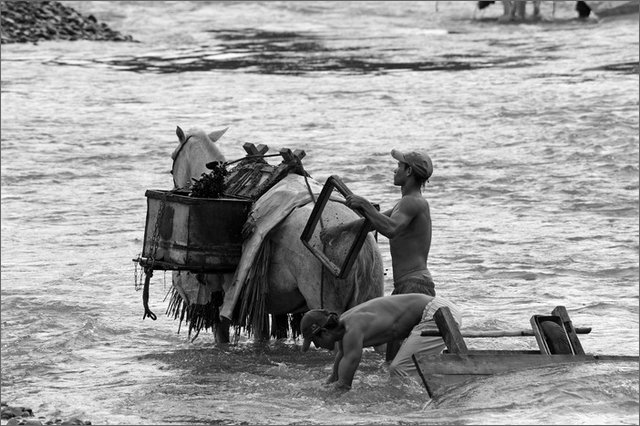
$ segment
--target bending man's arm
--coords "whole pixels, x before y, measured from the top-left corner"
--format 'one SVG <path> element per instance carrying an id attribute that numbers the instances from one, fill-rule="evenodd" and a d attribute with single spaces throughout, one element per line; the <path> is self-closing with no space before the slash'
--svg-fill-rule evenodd
<path id="1" fill-rule="evenodd" d="M 342 356 L 339 362 L 338 369 L 338 380 L 336 384 L 336 388 L 349 390 L 352 384 L 353 378 L 361 360 L 363 347 L 363 339 L 360 332 L 352 331 L 348 331 L 344 336 L 340 345 L 340 349 L 342 350 Z"/>
<path id="2" fill-rule="evenodd" d="M 327 384 L 336 382 L 339 378 L 338 371 L 340 362 L 342 358 L 343 354 L 342 350 L 342 346 L 339 342 L 338 345 L 338 349 L 334 362 L 331 376 L 326 380 Z"/>

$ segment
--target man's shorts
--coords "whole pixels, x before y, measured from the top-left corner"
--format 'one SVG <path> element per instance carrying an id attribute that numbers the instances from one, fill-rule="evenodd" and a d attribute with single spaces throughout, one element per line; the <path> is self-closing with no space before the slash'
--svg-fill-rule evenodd
<path id="1" fill-rule="evenodd" d="M 397 282 L 394 282 L 394 288 L 392 295 L 398 294 L 419 293 L 436 297 L 436 295 L 434 282 L 428 269 L 414 272 L 401 277 Z"/>
<path id="2" fill-rule="evenodd" d="M 440 308 L 445 306 L 449 308 L 454 319 L 460 328 L 462 324 L 461 315 L 458 307 L 446 299 L 435 297 L 431 302 L 427 303 L 423 311 L 421 320 L 412 330 L 410 334 L 403 343 L 390 366 L 390 371 L 392 375 L 403 376 L 417 376 L 417 369 L 412 359 L 412 355 L 419 357 L 423 355 L 440 354 L 446 347 L 444 340 L 439 336 L 421 336 L 422 331 L 439 331 L 438 327 L 433 317 L 436 311 Z"/>

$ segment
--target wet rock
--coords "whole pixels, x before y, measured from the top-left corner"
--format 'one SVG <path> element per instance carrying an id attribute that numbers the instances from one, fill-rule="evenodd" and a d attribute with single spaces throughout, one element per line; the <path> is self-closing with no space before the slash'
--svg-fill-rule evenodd
<path id="1" fill-rule="evenodd" d="M 33 412 L 30 408 L 11 406 L 4 402 L 1 403 L 1 415 L 3 420 L 9 419 L 5 424 L 5 426 L 20 426 L 25 425 L 30 426 L 55 425 L 92 425 L 91 421 L 87 420 L 82 420 L 76 417 L 71 417 L 65 420 L 58 418 L 47 420 L 43 417 L 33 418 L 34 416 Z"/>
<path id="2" fill-rule="evenodd" d="M 11 418 L 6 424 L 6 426 L 16 426 L 20 425 L 35 426 L 41 426 L 44 424 L 40 421 L 35 419 L 15 418 Z"/>
<path id="3" fill-rule="evenodd" d="M 80 425 L 91 424 L 91 422 L 86 423 L 86 422 L 78 418 L 73 417 L 60 423 L 60 425 Z"/>
<path id="4" fill-rule="evenodd" d="M 35 43 L 48 40 L 81 40 L 118 41 L 134 41 L 131 36 L 126 36 L 109 28 L 105 23 L 99 23 L 93 15 L 83 16 L 72 8 L 55 1 L 0 1 L 0 7 L 1 23 L 0 27 L 2 44 L 11 43 Z"/>
<path id="5" fill-rule="evenodd" d="M 1 408 L 0 417 L 3 419 L 11 419 L 15 417 L 34 417 L 32 409 L 23 407 L 16 407 L 10 406 L 4 403 Z"/>
<path id="6" fill-rule="evenodd" d="M 92 425 L 91 421 L 87 420 L 82 420 L 78 418 L 74 417 L 70 418 L 64 421 L 60 419 L 50 420 L 44 423 L 44 425 L 58 425 L 62 426 L 73 425 Z"/>

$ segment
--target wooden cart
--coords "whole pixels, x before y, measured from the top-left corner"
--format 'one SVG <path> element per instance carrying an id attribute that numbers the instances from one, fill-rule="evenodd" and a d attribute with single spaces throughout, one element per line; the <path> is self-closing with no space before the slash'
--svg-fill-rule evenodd
<path id="1" fill-rule="evenodd" d="M 472 378 L 533 368 L 545 367 L 565 363 L 623 362 L 639 362 L 639 356 L 599 355 L 585 354 L 577 335 L 590 333 L 591 328 L 574 328 L 565 307 L 557 306 L 549 316 L 533 315 L 530 319 L 532 330 L 509 331 L 461 332 L 453 318 L 449 308 L 443 307 L 437 310 L 434 316 L 439 331 L 423 332 L 422 336 L 442 336 L 447 348 L 442 354 L 421 356 L 417 357 L 413 354 L 413 360 L 430 397 L 441 393 L 448 387 Z M 535 336 L 540 350 L 471 350 L 467 346 L 464 338 L 485 338 L 507 336 Z"/>

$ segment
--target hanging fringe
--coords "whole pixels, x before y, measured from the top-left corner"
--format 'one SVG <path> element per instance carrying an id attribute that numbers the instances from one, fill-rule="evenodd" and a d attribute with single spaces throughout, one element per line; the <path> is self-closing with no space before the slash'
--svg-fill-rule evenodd
<path id="1" fill-rule="evenodd" d="M 266 311 L 266 300 L 269 290 L 268 276 L 271 253 L 271 242 L 266 238 L 257 254 L 254 262 L 251 266 L 239 298 L 239 302 L 235 308 L 233 325 L 235 330 L 236 339 L 242 329 L 250 336 L 256 334 L 263 337 L 271 334 L 273 338 L 274 329 L 269 334 L 270 326 L 269 315 Z M 211 301 L 205 305 L 187 304 L 176 289 L 172 287 L 170 291 L 170 297 L 166 312 L 167 316 L 179 321 L 178 334 L 183 322 L 188 326 L 188 336 L 193 342 L 203 329 L 213 331 L 220 323 L 219 308 L 223 304 L 224 296 L 223 292 L 213 292 Z M 289 333 L 294 339 L 300 335 L 300 322 L 303 314 L 288 314 L 284 332 L 286 337 Z"/>
<path id="2" fill-rule="evenodd" d="M 222 292 L 214 292 L 210 301 L 205 305 L 187 304 L 176 289 L 172 287 L 170 299 L 166 312 L 167 316 L 179 319 L 178 334 L 183 322 L 188 325 L 188 336 L 192 341 L 196 339 L 202 329 L 214 331 L 220 322 L 219 313 L 219 306 L 222 304 L 223 296 Z M 196 333 L 192 339 L 191 338 L 192 333 Z"/>
<path id="3" fill-rule="evenodd" d="M 263 242 L 256 255 L 255 260 L 250 268 L 244 285 L 240 294 L 240 298 L 239 308 L 235 317 L 235 325 L 246 330 L 249 335 L 255 334 L 257 330 L 260 335 L 265 336 L 269 329 L 269 319 L 266 309 L 266 298 L 268 294 L 268 283 L 269 261 L 271 253 L 271 243 L 267 237 Z"/>

